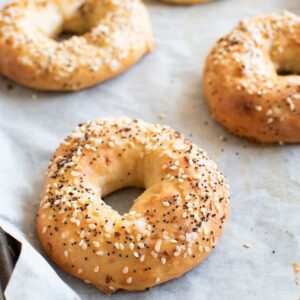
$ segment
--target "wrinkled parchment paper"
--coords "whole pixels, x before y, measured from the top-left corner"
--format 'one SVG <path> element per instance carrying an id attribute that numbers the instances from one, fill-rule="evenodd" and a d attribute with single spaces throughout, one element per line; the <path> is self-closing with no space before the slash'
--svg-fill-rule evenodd
<path id="1" fill-rule="evenodd" d="M 94 288 L 66 274 L 46 258 L 39 247 L 35 230 L 36 215 L 41 187 L 47 165 L 55 149 L 78 123 L 111 115 L 124 115 L 169 125 L 178 130 L 207 151 L 227 176 L 231 189 L 231 215 L 223 237 L 215 251 L 201 265 L 182 277 L 142 293 L 117 292 L 111 299 L 249 299 L 271 299 L 300 300 L 300 287 L 297 283 L 297 274 L 293 271 L 292 264 L 300 260 L 300 146 L 264 146 L 253 144 L 230 135 L 210 118 L 210 113 L 204 98 L 201 83 L 201 76 L 204 59 L 215 41 L 234 27 L 240 19 L 270 12 L 288 10 L 300 14 L 300 0 L 224 0 L 191 7 L 176 7 L 165 5 L 158 1 L 147 1 L 156 38 L 156 50 L 135 66 L 119 77 L 87 90 L 76 93 L 38 93 L 0 79 L 0 155 L 1 159 L 0 176 L 0 225 L 22 242 L 22 252 L 6 291 L 7 300 L 109 299 Z M 110 203 L 115 203 L 120 211 L 128 209 L 135 194 L 128 196 L 123 192 L 114 196 Z M 159 114 L 165 114 L 165 119 L 159 120 Z M 219 136 L 225 136 L 225 142 Z"/>

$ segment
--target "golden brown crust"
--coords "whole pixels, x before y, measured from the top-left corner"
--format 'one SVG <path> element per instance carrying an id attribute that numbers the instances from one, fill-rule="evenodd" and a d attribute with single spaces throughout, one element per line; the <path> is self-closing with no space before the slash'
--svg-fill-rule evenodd
<path id="1" fill-rule="evenodd" d="M 145 6 L 140 0 L 125 0 L 121 1 L 105 0 L 17 0 L 4 8 L 0 14 L 0 73 L 5 76 L 26 86 L 41 90 L 68 91 L 82 89 L 113 77 L 127 69 L 153 48 L 153 39 L 150 24 Z M 63 31 L 71 32 L 78 34 L 58 43 L 53 38 Z"/>
<path id="2" fill-rule="evenodd" d="M 168 127 L 149 124 L 141 121 L 124 118 L 111 118 L 80 125 L 72 135 L 65 139 L 56 152 L 49 166 L 42 194 L 37 224 L 38 235 L 42 246 L 47 255 L 69 273 L 94 285 L 104 292 L 110 294 L 119 289 L 134 291 L 142 290 L 178 277 L 202 261 L 214 248 L 223 231 L 223 226 L 228 217 L 229 207 L 228 188 L 224 177 L 218 170 L 215 163 L 211 161 L 205 152 Z M 101 197 L 126 186 L 145 187 L 145 192 L 136 199 L 130 211 L 122 216 L 102 201 Z"/>
<path id="3" fill-rule="evenodd" d="M 207 58 L 204 73 L 204 86 L 207 99 L 212 111 L 213 117 L 227 128 L 232 133 L 263 143 L 283 142 L 294 143 L 300 142 L 300 77 L 296 75 L 277 75 L 283 72 L 300 73 L 299 57 L 300 53 L 300 18 L 295 15 L 286 13 L 254 18 L 243 22 L 228 35 L 219 40 Z"/>

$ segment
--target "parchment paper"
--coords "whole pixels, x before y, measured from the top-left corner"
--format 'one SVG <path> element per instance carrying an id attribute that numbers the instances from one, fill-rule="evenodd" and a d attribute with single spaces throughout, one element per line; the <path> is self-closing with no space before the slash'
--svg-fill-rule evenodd
<path id="1" fill-rule="evenodd" d="M 23 243 L 22 253 L 6 291 L 7 300 L 62 299 L 109 299 L 94 288 L 68 275 L 50 262 L 39 248 L 35 230 L 36 215 L 44 172 L 55 149 L 63 139 L 78 123 L 102 117 L 124 115 L 169 125 L 178 130 L 207 151 L 227 176 L 231 189 L 231 215 L 223 237 L 216 249 L 205 262 L 184 276 L 143 293 L 117 292 L 111 299 L 268 299 L 296 300 L 300 299 L 300 287 L 297 283 L 297 274 L 293 271 L 292 264 L 300 261 L 300 146 L 260 146 L 232 136 L 212 120 L 202 92 L 201 77 L 204 59 L 215 41 L 233 28 L 240 19 L 286 9 L 300 14 L 300 0 L 224 0 L 190 7 L 173 7 L 154 1 L 147 2 L 156 38 L 156 47 L 154 52 L 124 74 L 110 81 L 77 93 L 38 93 L 19 86 L 6 80 L 0 80 L 0 155 L 1 159 L 0 174 L 0 225 Z M 117 203 L 120 210 L 127 210 L 133 197 L 132 190 L 130 197 L 123 193 L 117 195 L 111 203 Z M 159 120 L 158 114 L 165 114 L 165 120 Z M 219 136 L 224 136 L 228 141 L 222 141 Z"/>

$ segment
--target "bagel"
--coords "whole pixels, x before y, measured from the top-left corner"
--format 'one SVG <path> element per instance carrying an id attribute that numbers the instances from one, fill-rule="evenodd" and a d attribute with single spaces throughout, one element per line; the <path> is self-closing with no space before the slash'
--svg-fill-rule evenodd
<path id="1" fill-rule="evenodd" d="M 125 118 L 111 118 L 82 124 L 60 145 L 49 166 L 42 194 L 37 223 L 38 236 L 43 249 L 54 262 L 69 273 L 95 286 L 105 293 L 110 294 L 120 289 L 131 291 L 143 290 L 177 277 L 201 262 L 214 248 L 223 231 L 223 226 L 228 216 L 229 206 L 228 187 L 223 176 L 218 170 L 216 165 L 205 152 L 168 127 Z M 136 199 L 129 212 L 121 215 L 105 203 L 101 198 L 114 191 L 129 186 L 144 187 L 146 191 Z"/>
<path id="2" fill-rule="evenodd" d="M 219 40 L 210 53 L 206 61 L 204 72 L 204 86 L 206 97 L 211 108 L 213 117 L 233 133 L 261 143 L 300 143 L 300 78 L 298 74 L 300 74 L 300 17 L 289 13 L 257 17 L 243 21 L 229 34 Z"/>
<path id="3" fill-rule="evenodd" d="M 153 46 L 153 39 L 147 12 L 143 3 L 139 0 L 124 0 L 120 1 L 110 0 L 18 0 L 4 7 L 0 15 L 0 73 L 5 76 L 25 86 L 40 90 L 57 91 L 70 91 L 83 89 L 113 77 L 124 71 L 138 61 L 143 55 L 152 50 Z M 75 34 L 70 37 L 61 41 L 54 40 L 63 32 Z"/>

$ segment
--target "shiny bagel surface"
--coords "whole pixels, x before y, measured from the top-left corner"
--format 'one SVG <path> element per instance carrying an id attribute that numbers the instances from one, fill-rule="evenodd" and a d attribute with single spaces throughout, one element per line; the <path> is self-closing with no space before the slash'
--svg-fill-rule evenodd
<path id="1" fill-rule="evenodd" d="M 300 75 L 300 42 L 300 18 L 293 14 L 285 13 L 253 18 L 242 22 L 229 34 L 218 41 L 207 58 L 204 73 L 204 83 L 205 93 L 214 118 L 233 133 L 258 142 L 269 143 L 279 142 L 300 143 Z"/>

